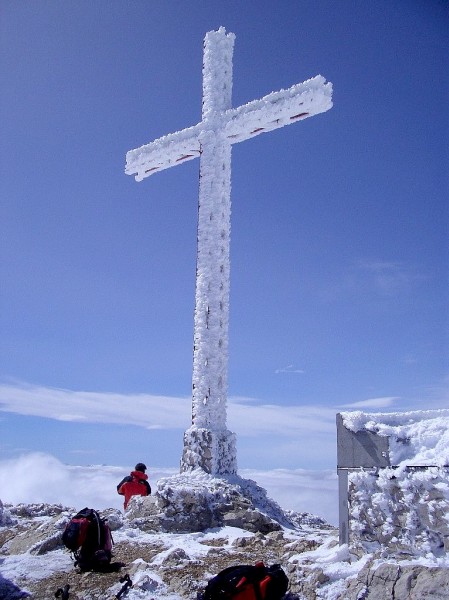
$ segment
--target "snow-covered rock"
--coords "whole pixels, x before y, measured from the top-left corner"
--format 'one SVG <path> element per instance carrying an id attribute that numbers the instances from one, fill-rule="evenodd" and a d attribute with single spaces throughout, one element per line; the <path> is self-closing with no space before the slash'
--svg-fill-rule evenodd
<path id="1" fill-rule="evenodd" d="M 253 532 L 269 533 L 284 526 L 294 529 L 297 525 L 277 503 L 267 497 L 266 491 L 253 481 L 244 479 L 238 476 L 214 477 L 198 469 L 187 474 L 181 474 L 159 480 L 154 496 L 131 498 L 127 512 L 127 517 L 137 523 L 142 528 L 148 531 L 183 532 L 199 532 L 213 527 L 230 526 Z"/>
<path id="2" fill-rule="evenodd" d="M 436 600 L 446 600 L 449 596 L 449 569 L 445 567 L 427 567 L 420 565 L 400 565 L 393 563 L 385 563 L 375 566 L 370 562 L 360 572 L 356 578 L 348 582 L 348 586 L 342 594 L 336 600 L 383 600 L 390 598 L 397 600 L 422 600 L 427 597 Z"/>
<path id="3" fill-rule="evenodd" d="M 38 600 L 49 600 L 59 588 L 70 585 L 71 597 L 90 600 L 118 595 L 124 584 L 122 577 L 127 574 L 134 584 L 126 592 L 127 600 L 136 600 L 150 597 L 154 600 L 194 600 L 212 576 L 228 566 L 262 560 L 267 564 L 280 563 L 290 580 L 288 600 L 412 600 L 449 598 L 449 487 L 447 479 L 448 411 L 422 411 L 425 414 L 376 416 L 359 414 L 348 417 L 350 427 L 365 426 L 376 434 L 389 436 L 390 466 L 386 468 L 357 470 L 350 475 L 352 539 L 350 545 L 340 545 L 337 531 L 315 515 L 286 511 L 267 497 L 266 491 L 252 481 L 237 476 L 215 477 L 199 469 L 159 479 L 153 496 L 133 498 L 125 515 L 113 508 L 102 511 L 102 516 L 107 517 L 115 540 L 113 560 L 122 565 L 120 572 L 80 574 L 75 569 L 70 554 L 60 543 L 62 528 L 75 509 L 45 504 L 0 504 L 0 599 L 9 600 L 30 596 Z"/>
<path id="4" fill-rule="evenodd" d="M 126 593 L 127 600 L 137 600 L 150 597 L 154 600 L 194 600 L 210 578 L 224 568 L 234 564 L 250 564 L 262 559 L 266 564 L 280 563 L 290 581 L 288 599 L 293 600 L 358 600 L 362 597 L 371 600 L 415 600 L 427 597 L 437 599 L 446 597 L 449 562 L 445 557 L 408 556 L 406 560 L 384 560 L 379 553 L 369 553 L 359 558 L 346 546 L 339 546 L 337 531 L 316 518 L 315 523 L 310 514 L 307 520 L 290 512 L 290 520 L 301 525 L 293 527 L 284 526 L 265 534 L 235 527 L 223 526 L 191 533 L 148 532 L 140 527 L 146 516 L 134 517 L 131 510 L 122 515 L 113 509 L 101 512 L 114 526 L 114 561 L 124 563 L 120 571 L 111 573 L 78 573 L 69 552 L 61 544 L 35 554 L 36 541 L 44 547 L 60 533 L 63 522 L 73 513 L 73 509 L 41 504 L 2 507 L 14 518 L 0 527 L 0 599 L 7 600 L 30 597 L 36 600 L 49 600 L 59 588 L 70 585 L 70 597 L 90 600 L 114 596 L 124 587 L 123 577 L 128 574 L 133 585 Z M 11 553 L 10 540 L 21 540 L 14 547 L 15 554 Z"/>

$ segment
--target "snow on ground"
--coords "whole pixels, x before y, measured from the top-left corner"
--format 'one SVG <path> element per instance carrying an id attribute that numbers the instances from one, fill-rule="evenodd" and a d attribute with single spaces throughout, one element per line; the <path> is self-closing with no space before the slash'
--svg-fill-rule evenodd
<path id="1" fill-rule="evenodd" d="M 181 596 L 170 592 L 157 571 L 170 556 L 176 557 L 181 548 L 191 562 L 202 561 L 213 546 L 226 550 L 232 556 L 234 549 L 233 543 L 236 539 L 244 537 L 254 538 L 254 534 L 232 527 L 225 527 L 204 532 L 185 534 L 150 534 L 129 526 L 125 523 L 123 527 L 113 532 L 115 543 L 128 542 L 141 546 L 150 544 L 162 548 L 155 556 L 151 562 L 132 576 L 133 586 L 125 596 L 130 600 L 152 597 L 159 600 L 181 600 Z M 319 567 L 330 580 L 317 590 L 317 598 L 325 600 L 335 600 L 344 590 L 348 579 L 355 576 L 366 563 L 373 558 L 369 553 L 361 558 L 353 557 L 347 545 L 339 546 L 336 531 L 305 530 L 300 533 L 284 529 L 284 536 L 291 542 L 305 538 L 317 540 L 319 544 L 317 549 L 291 555 L 288 562 L 295 564 L 297 569 Z M 45 579 L 51 575 L 59 573 L 63 575 L 73 570 L 73 563 L 68 551 L 61 549 L 57 549 L 46 554 L 35 556 L 28 553 L 10 556 L 1 556 L 0 561 L 0 597 L 4 600 L 11 600 L 15 595 L 2 595 L 2 578 L 16 583 L 25 577 L 30 581 Z M 407 561 L 407 564 L 420 564 L 430 566 L 443 566 L 449 568 L 449 559 L 445 558 L 418 557 Z M 109 590 L 112 597 L 119 592 L 123 584 L 119 583 L 118 575 Z M 135 559 L 134 564 L 143 563 L 142 559 Z M 184 565 L 180 559 L 180 566 Z"/>
<path id="2" fill-rule="evenodd" d="M 449 448 L 449 410 L 402 413 L 342 413 L 345 425 L 355 432 L 362 428 L 390 438 L 390 460 L 397 476 L 407 473 L 406 466 L 415 465 L 441 466 L 448 464 Z M 126 594 L 129 600 L 144 598 L 150 591 L 153 598 L 172 600 L 178 600 L 182 597 L 170 593 L 157 572 L 159 567 L 182 549 L 189 561 L 201 561 L 215 544 L 232 555 L 234 548 L 233 543 L 236 538 L 253 538 L 254 534 L 238 529 L 227 527 L 191 534 L 146 533 L 126 523 L 126 519 L 123 526 L 114 532 L 115 542 L 126 541 L 136 545 L 155 544 L 160 547 L 147 567 L 136 575 L 135 586 Z M 329 579 L 317 589 L 317 597 L 326 600 L 335 600 L 345 588 L 347 580 L 355 576 L 368 561 L 397 563 L 394 556 L 381 557 L 367 552 L 363 556 L 352 554 L 351 547 L 338 545 L 338 537 L 335 530 L 316 529 L 284 530 L 284 536 L 294 544 L 295 540 L 314 540 L 317 544 L 313 550 L 290 553 L 286 561 L 298 570 L 314 568 L 321 569 Z M 101 485 L 110 488 L 113 480 L 119 480 L 124 473 L 121 467 L 68 467 L 45 455 L 38 458 L 48 466 L 48 480 L 41 469 L 33 479 L 32 467 L 36 457 L 22 457 L 20 467 L 24 467 L 34 485 L 34 493 L 43 497 L 46 489 L 60 490 L 61 500 L 73 499 L 68 504 L 80 508 L 85 505 L 104 506 L 105 498 L 100 492 Z M 0 570 L 3 577 L 13 582 L 25 576 L 29 579 L 44 578 L 54 572 L 67 572 L 74 567 L 69 556 L 65 550 L 57 549 L 39 556 L 30 554 L 2 555 L 0 559 Z M 437 556 L 430 552 L 410 555 L 400 563 L 449 568 L 449 557 L 444 553 Z M 7 486 L 1 485 L 3 501 L 22 502 L 23 494 L 31 493 L 30 487 L 16 488 L 8 498 Z M 0 517 L 0 532 L 11 524 L 6 509 Z M 449 488 L 446 481 L 443 485 L 446 500 L 445 511 L 449 518 Z M 18 463 L 7 464 L 8 482 Z M 110 592 L 117 593 L 121 585 L 117 583 Z M 13 598 L 2 594 L 2 581 L 0 578 L 0 597 Z M 283 469 L 276 472 L 278 480 L 282 478 Z M 167 470 L 164 475 L 172 475 L 175 470 Z M 45 519 L 45 514 L 34 518 Z M 0 485 L 3 476 L 0 468 Z M 385 485 L 384 496 L 389 489 Z"/>

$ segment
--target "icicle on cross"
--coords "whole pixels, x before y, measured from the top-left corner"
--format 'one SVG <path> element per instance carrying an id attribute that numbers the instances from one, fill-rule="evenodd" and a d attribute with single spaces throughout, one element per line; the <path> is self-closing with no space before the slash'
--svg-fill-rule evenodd
<path id="1" fill-rule="evenodd" d="M 194 323 L 192 426 L 185 433 L 181 472 L 200 467 L 208 473 L 221 475 L 236 473 L 235 435 L 226 429 L 226 401 L 228 372 L 228 337 L 230 270 L 231 148 L 233 144 L 329 110 L 332 105 L 332 85 L 319 76 L 236 108 L 231 108 L 232 76 L 232 59 L 235 36 L 222 27 L 217 31 L 207 32 L 204 43 L 202 120 L 197 125 L 157 139 L 151 143 L 127 153 L 126 174 L 133 174 L 138 182 L 162 170 L 200 157 L 200 172 L 195 316 Z"/>

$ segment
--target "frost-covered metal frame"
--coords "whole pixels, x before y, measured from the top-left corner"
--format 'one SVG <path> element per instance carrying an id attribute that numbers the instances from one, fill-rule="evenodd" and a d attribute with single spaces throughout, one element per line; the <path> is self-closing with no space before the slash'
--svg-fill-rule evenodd
<path id="1" fill-rule="evenodd" d="M 194 327 L 192 425 L 184 437 L 184 451 L 181 463 L 181 471 L 200 468 L 211 474 L 231 474 L 237 471 L 235 437 L 226 427 L 226 413 L 228 374 L 228 344 L 230 269 L 231 159 L 231 149 L 234 144 L 326 111 L 332 107 L 332 85 L 319 76 L 236 108 L 231 107 L 232 85 L 232 61 L 235 35 L 222 28 L 206 33 L 204 43 L 202 120 L 197 125 L 160 138 L 146 145 L 128 152 L 126 158 L 126 173 L 134 176 L 138 182 L 160 171 L 200 157 L 200 170 L 196 288 Z"/>

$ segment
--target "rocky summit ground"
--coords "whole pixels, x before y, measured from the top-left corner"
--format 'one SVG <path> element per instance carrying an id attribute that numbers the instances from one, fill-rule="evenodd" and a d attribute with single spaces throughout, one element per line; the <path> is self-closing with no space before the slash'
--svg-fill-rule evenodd
<path id="1" fill-rule="evenodd" d="M 438 600 L 449 599 L 449 570 L 445 557 L 384 556 L 382 549 L 370 553 L 338 544 L 338 531 L 321 520 L 306 513 L 288 513 L 290 525 L 267 527 L 268 521 L 255 519 L 253 510 L 247 523 L 232 510 L 232 525 L 224 524 L 199 531 L 182 532 L 154 530 L 154 518 L 145 516 L 145 506 L 138 503 L 124 514 L 113 508 L 102 512 L 102 516 L 107 517 L 114 537 L 113 565 L 117 568 L 108 572 L 80 572 L 75 566 L 70 552 L 62 545 L 62 533 L 74 510 L 60 505 L 39 504 L 27 505 L 4 505 L 0 503 L 0 600 L 16 600 L 23 598 L 46 600 L 56 597 L 74 599 L 91 600 L 121 598 L 129 600 L 195 600 L 210 578 L 228 566 L 263 561 L 266 565 L 280 564 L 289 578 L 288 600 Z M 265 531 L 254 531 L 254 523 Z"/>
<path id="2" fill-rule="evenodd" d="M 322 522 L 318 528 L 312 524 L 301 530 L 277 530 L 266 534 L 249 532 L 235 527 L 225 527 L 203 532 L 183 534 L 144 532 L 133 520 L 126 519 L 119 511 L 111 510 L 107 514 L 114 536 L 113 563 L 120 565 L 119 570 L 105 573 L 81 572 L 74 566 L 70 552 L 63 547 L 61 539 L 62 531 L 73 511 L 60 506 L 40 505 L 5 506 L 4 511 L 10 514 L 10 522 L 0 529 L 0 560 L 4 579 L 0 581 L 0 599 L 31 597 L 39 600 L 54 598 L 56 592 L 69 585 L 69 598 L 95 599 L 116 597 L 127 581 L 119 581 L 128 575 L 133 585 L 124 592 L 122 598 L 180 598 L 193 599 L 202 591 L 210 578 L 224 568 L 237 564 L 253 564 L 260 560 L 268 564 L 281 564 L 290 579 L 290 597 L 306 591 L 305 579 L 298 580 L 294 557 L 317 548 L 319 544 L 330 537 L 336 541 L 336 531 Z"/>

